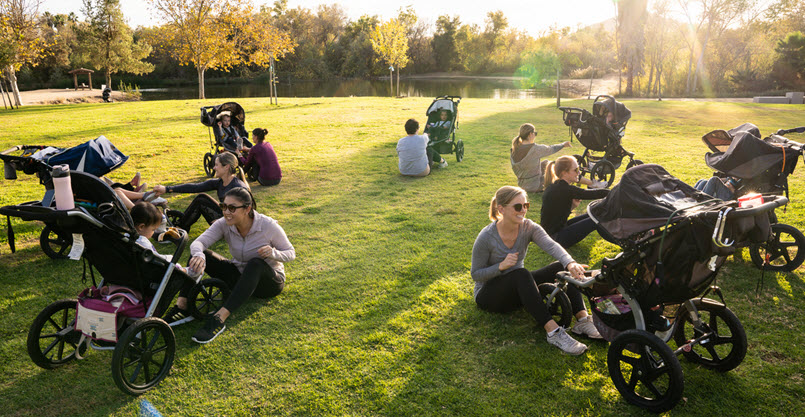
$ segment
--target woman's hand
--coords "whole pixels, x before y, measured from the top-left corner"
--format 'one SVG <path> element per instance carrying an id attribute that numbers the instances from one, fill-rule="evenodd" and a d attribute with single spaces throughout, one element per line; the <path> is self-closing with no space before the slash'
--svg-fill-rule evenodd
<path id="1" fill-rule="evenodd" d="M 509 253 L 506 257 L 499 265 L 499 271 L 503 271 L 510 268 L 516 264 L 518 259 L 519 253 L 520 252 L 516 252 L 514 253 Z"/>
<path id="2" fill-rule="evenodd" d="M 566 266 L 566 270 L 570 272 L 572 277 L 578 280 L 583 280 L 584 278 L 585 268 L 587 268 L 590 266 L 578 264 L 577 262 L 571 262 Z"/>
<path id="3" fill-rule="evenodd" d="M 206 265 L 205 257 L 203 256 L 194 256 L 192 257 L 191 257 L 188 263 L 188 267 L 191 268 L 198 273 L 199 272 L 203 272 Z"/>
<path id="4" fill-rule="evenodd" d="M 167 191 L 165 186 L 161 185 L 156 185 L 151 189 L 157 194 L 155 195 L 159 196 L 166 193 Z"/>
<path id="5" fill-rule="evenodd" d="M 269 245 L 264 245 L 258 249 L 258 253 L 262 258 L 266 258 L 273 254 L 273 247 Z"/>
<path id="6" fill-rule="evenodd" d="M 567 141 L 566 141 L 563 143 L 563 147 L 567 148 L 572 147 L 572 146 L 571 142 Z"/>

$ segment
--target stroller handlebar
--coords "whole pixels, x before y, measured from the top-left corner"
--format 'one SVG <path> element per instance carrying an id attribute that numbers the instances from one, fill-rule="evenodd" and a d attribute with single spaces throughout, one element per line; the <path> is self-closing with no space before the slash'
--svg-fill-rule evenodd
<path id="1" fill-rule="evenodd" d="M 785 196 L 773 195 L 764 195 L 763 197 L 765 202 L 759 206 L 748 208 L 739 208 L 733 211 L 730 215 L 730 217 L 749 217 L 754 216 L 773 210 L 778 207 L 788 204 L 789 200 Z"/>
<path id="2" fill-rule="evenodd" d="M 574 285 L 581 288 L 590 287 L 599 281 L 599 277 L 602 277 L 602 273 L 595 276 L 585 280 L 578 280 L 572 277 L 569 271 L 561 271 L 556 274 L 556 278 L 565 281 Z"/>
<path id="3" fill-rule="evenodd" d="M 783 136 L 789 133 L 805 133 L 805 125 L 800 127 L 789 129 L 779 129 L 775 134 Z"/>

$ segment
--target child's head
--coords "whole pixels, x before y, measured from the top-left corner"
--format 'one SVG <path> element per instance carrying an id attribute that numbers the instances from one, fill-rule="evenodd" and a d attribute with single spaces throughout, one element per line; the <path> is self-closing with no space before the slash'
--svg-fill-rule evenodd
<path id="1" fill-rule="evenodd" d="M 149 202 L 140 201 L 133 205 L 130 213 L 136 228 L 139 235 L 150 239 L 156 228 L 158 228 L 162 221 L 162 215 L 158 209 L 154 205 Z"/>

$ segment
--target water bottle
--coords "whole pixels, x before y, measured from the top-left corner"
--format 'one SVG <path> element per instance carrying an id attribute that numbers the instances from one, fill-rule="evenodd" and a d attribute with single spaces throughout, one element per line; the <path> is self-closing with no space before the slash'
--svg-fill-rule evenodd
<path id="1" fill-rule="evenodd" d="M 67 210 L 75 208 L 73 194 L 71 186 L 71 180 L 69 166 L 67 165 L 58 165 L 53 167 L 52 173 L 52 177 L 54 185 L 56 205 L 57 210 Z"/>

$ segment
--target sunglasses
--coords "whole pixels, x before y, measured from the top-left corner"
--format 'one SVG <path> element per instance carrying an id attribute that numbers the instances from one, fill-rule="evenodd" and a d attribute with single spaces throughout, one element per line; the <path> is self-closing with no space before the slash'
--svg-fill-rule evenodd
<path id="1" fill-rule="evenodd" d="M 229 205 L 224 203 L 220 203 L 219 205 L 222 211 L 225 212 L 229 211 L 234 213 L 237 209 L 248 207 L 250 205 L 240 205 L 242 206 Z"/>
<path id="2" fill-rule="evenodd" d="M 530 203 L 519 203 L 511 205 L 513 207 L 515 211 L 520 212 L 524 210 L 528 210 L 530 206 Z"/>

